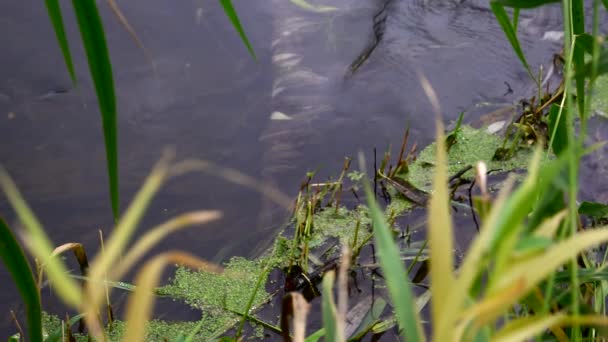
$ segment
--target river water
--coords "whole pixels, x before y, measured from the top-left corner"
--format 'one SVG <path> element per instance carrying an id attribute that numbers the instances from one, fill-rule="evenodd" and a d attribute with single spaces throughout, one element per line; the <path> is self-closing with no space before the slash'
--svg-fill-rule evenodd
<path id="1" fill-rule="evenodd" d="M 360 150 L 369 154 L 375 146 L 382 152 L 389 143 L 399 144 L 405 128 L 411 126 L 413 139 L 423 146 L 433 140 L 433 114 L 419 85 L 416 70 L 423 72 L 437 91 L 446 123 L 456 118 L 461 111 L 466 111 L 465 120 L 471 123 L 486 110 L 481 104 L 508 105 L 529 94 L 531 81 L 516 58 L 488 7 L 482 1 L 394 0 L 387 5 L 383 37 L 366 62 L 351 76 L 345 70 L 374 39 L 374 18 L 384 3 L 377 0 L 363 0 L 355 6 L 344 0 L 333 1 L 340 11 L 311 15 L 319 29 L 303 37 L 293 36 L 295 49 L 310 70 L 322 73 L 329 64 L 333 66 L 321 88 L 308 90 L 311 103 L 332 107 L 313 126 L 293 120 L 285 126 L 295 132 L 277 139 L 264 139 L 283 128 L 269 117 L 276 109 L 272 94 L 274 82 L 281 76 L 273 63 L 273 42 L 278 33 L 273 25 L 282 14 L 267 1 L 237 0 L 233 1 L 257 55 L 257 61 L 252 60 L 216 1 L 188 0 L 131 0 L 118 3 L 148 49 L 155 67 L 145 58 L 103 2 L 99 3 L 106 28 L 118 98 L 121 197 L 123 210 L 167 145 L 174 147 L 179 158 L 202 158 L 271 181 L 292 196 L 306 171 L 317 170 L 320 177 L 338 174 L 344 156 L 353 156 Z M 112 221 L 108 198 L 104 147 L 99 114 L 71 9 L 66 1 L 64 16 L 79 80 L 78 88 L 72 86 L 44 8 L 40 0 L 0 1 L 0 76 L 0 163 L 8 170 L 56 244 L 80 241 L 92 255 L 98 250 L 98 229 L 109 235 Z M 171 180 L 151 204 L 140 231 L 185 211 L 197 209 L 219 209 L 225 213 L 222 221 L 181 232 L 164 241 L 155 251 L 179 248 L 218 262 L 232 255 L 250 255 L 258 243 L 272 238 L 272 230 L 260 230 L 258 219 L 263 206 L 257 193 L 212 176 L 195 174 Z M 521 13 L 520 38 L 532 69 L 549 65 L 561 46 L 549 38 L 561 25 L 560 13 L 555 7 Z M 10 308 L 22 315 L 23 309 L 6 270 L 0 265 L 0 339 L 14 331 L 8 313 Z M 11 224 L 17 222 L 5 199 L 0 199 L 0 214 Z M 268 151 L 288 150 L 290 168 L 277 167 L 286 161 Z M 52 306 L 57 301 L 45 290 L 44 303 Z M 273 219 L 287 214 L 278 209 Z"/>

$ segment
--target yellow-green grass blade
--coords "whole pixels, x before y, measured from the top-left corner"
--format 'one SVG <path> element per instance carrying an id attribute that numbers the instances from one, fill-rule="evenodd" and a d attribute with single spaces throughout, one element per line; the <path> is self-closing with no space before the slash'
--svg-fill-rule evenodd
<path id="1" fill-rule="evenodd" d="M 548 181 L 542 182 L 539 178 L 539 166 L 541 154 L 540 148 L 537 148 L 534 154 L 528 170 L 528 175 L 521 186 L 510 195 L 500 209 L 492 210 L 488 223 L 487 228 L 491 230 L 489 245 L 486 249 L 491 256 L 496 258 L 494 269 L 498 275 L 507 260 L 516 244 L 519 234 L 524 228 L 522 222 L 532 209 L 537 192 L 537 188 L 541 184 L 548 183 Z"/>
<path id="2" fill-rule="evenodd" d="M 568 210 L 564 209 L 551 217 L 545 219 L 538 227 L 534 232 L 534 236 L 541 237 L 549 239 L 553 239 L 556 235 L 558 229 L 562 221 L 566 218 L 567 212 Z"/>
<path id="3" fill-rule="evenodd" d="M 231 0 L 219 0 L 223 8 L 225 13 L 238 33 L 241 39 L 246 46 L 249 52 L 254 59 L 257 60 L 257 58 L 253 48 L 242 26 L 239 18 L 236 11 L 233 6 Z"/>
<path id="4" fill-rule="evenodd" d="M 304 341 L 307 342 L 317 342 L 320 338 L 325 336 L 325 329 L 323 328 L 321 328 L 314 333 L 307 337 Z"/>
<path id="5" fill-rule="evenodd" d="M 504 271 L 496 280 L 492 287 L 488 289 L 488 293 L 498 293 L 515 283 L 523 280 L 525 285 L 523 293 L 527 293 L 535 287 L 543 280 L 553 273 L 559 267 L 569 261 L 583 251 L 604 242 L 608 241 L 608 229 L 603 227 L 594 230 L 581 232 L 557 243 L 538 256 L 510 265 Z"/>
<path id="6" fill-rule="evenodd" d="M 42 342 L 41 306 L 39 293 L 29 264 L 25 256 L 21 247 L 14 236 L 11 231 L 2 218 L 0 218 L 0 257 L 8 270 L 21 296 L 23 303 L 25 304 L 28 330 L 29 341 L 36 342 Z"/>
<path id="7" fill-rule="evenodd" d="M 325 332 L 326 332 L 325 337 L 326 341 L 331 342 L 341 342 L 343 339 L 338 328 L 337 317 L 338 314 L 334 300 L 333 291 L 333 286 L 335 278 L 335 271 L 329 271 L 324 275 L 322 283 L 323 288 L 322 297 L 322 314 Z"/>
<path id="8" fill-rule="evenodd" d="M 204 224 L 218 219 L 222 216 L 221 212 L 214 210 L 203 210 L 182 214 L 169 220 L 145 233 L 128 251 L 117 267 L 112 269 L 111 279 L 121 279 L 123 275 L 135 265 L 147 252 L 170 234 L 184 228 L 198 224 Z"/>
<path id="9" fill-rule="evenodd" d="M 91 264 L 90 273 L 91 281 L 87 283 L 87 293 L 90 307 L 88 308 L 90 315 L 87 315 L 87 320 L 93 320 L 95 311 L 103 301 L 103 296 L 104 292 L 103 283 L 106 274 L 110 274 L 116 262 L 122 255 L 148 205 L 166 178 L 168 173 L 168 162 L 165 158 L 160 161 L 146 180 L 114 230 L 106 245 L 103 253 L 98 255 Z M 90 321 L 89 327 L 94 326 L 95 322 Z"/>
<path id="10" fill-rule="evenodd" d="M 510 176 L 504 184 L 502 189 L 493 205 L 488 218 L 484 224 L 477 238 L 474 239 L 457 273 L 458 274 L 452 288 L 451 294 L 446 300 L 443 315 L 440 321 L 434 323 L 435 336 L 439 335 L 443 336 L 442 338 L 450 339 L 454 332 L 456 320 L 461 313 L 464 305 L 469 294 L 470 289 L 479 272 L 479 265 L 483 264 L 482 259 L 487 250 L 487 247 L 493 233 L 493 222 L 496 221 L 501 209 L 507 200 L 514 182 L 514 178 Z"/>
<path id="11" fill-rule="evenodd" d="M 63 22 L 60 6 L 58 0 L 44 0 L 47 8 L 47 12 L 51 21 L 53 28 L 67 68 L 71 79 L 74 84 L 76 83 L 76 75 L 74 69 L 70 50 Z"/>
<path id="12" fill-rule="evenodd" d="M 523 282 L 520 281 L 505 289 L 502 292 L 486 298 L 476 303 L 464 312 L 455 333 L 455 340 L 461 340 L 468 327 L 470 331 L 466 333 L 475 333 L 486 324 L 493 322 L 497 316 L 504 314 L 506 310 L 513 301 L 513 298 L 517 298 L 522 295 L 522 292 L 524 288 Z M 471 322 L 475 323 L 471 326 Z"/>
<path id="13" fill-rule="evenodd" d="M 447 167 L 447 156 L 445 140 L 441 121 L 437 119 L 436 128 L 436 162 L 435 173 L 433 183 L 433 191 L 430 201 L 428 211 L 428 233 L 430 252 L 430 266 L 432 302 L 432 317 L 434 322 L 438 322 L 443 314 L 443 307 L 447 297 L 449 296 L 454 279 L 453 272 L 454 263 L 453 256 L 453 238 L 452 223 L 449 205 L 449 197 Z"/>
<path id="14" fill-rule="evenodd" d="M 569 316 L 563 313 L 558 313 L 552 315 L 534 316 L 522 317 L 510 322 L 504 327 L 493 337 L 493 341 L 498 342 L 504 342 L 527 341 L 553 327 L 578 325 L 599 326 L 608 326 L 608 320 L 605 316 L 593 315 Z"/>
<path id="15" fill-rule="evenodd" d="M 185 252 L 174 251 L 158 255 L 146 263 L 136 277 L 136 288 L 134 294 L 130 296 L 127 307 L 126 319 L 127 324 L 122 341 L 131 342 L 145 341 L 146 335 L 146 325 L 150 318 L 153 310 L 155 297 L 154 290 L 158 284 L 162 272 L 167 265 L 172 264 L 178 264 L 190 267 L 197 270 L 204 269 L 209 272 L 219 273 L 221 270 L 220 266 L 213 265 Z"/>
<path id="16" fill-rule="evenodd" d="M 531 71 L 529 65 L 521 48 L 517 35 L 505 9 L 503 5 L 499 1 L 493 0 L 490 3 L 491 8 L 496 18 L 507 38 L 517 56 L 525 68 L 531 78 L 535 81 L 535 77 Z"/>
<path id="17" fill-rule="evenodd" d="M 374 194 L 368 182 L 363 182 L 372 221 L 374 238 L 376 243 L 379 262 L 384 274 L 389 293 L 391 297 L 403 339 L 411 342 L 424 341 L 425 339 L 422 329 L 419 314 L 416 308 L 415 301 L 412 291 L 411 285 L 404 267 L 400 259 L 400 254 L 381 209 L 374 198 Z M 361 169 L 363 169 L 363 162 L 361 157 Z"/>
<path id="18" fill-rule="evenodd" d="M 65 303 L 74 308 L 78 308 L 81 303 L 81 292 L 75 281 L 69 277 L 68 271 L 64 264 L 56 258 L 52 257 L 54 248 L 52 243 L 44 231 L 42 226 L 25 201 L 14 183 L 5 170 L 0 166 L 0 185 L 11 205 L 16 212 L 26 231 L 25 240 L 26 246 L 34 256 L 38 258 L 45 267 L 48 277 L 53 284 L 55 290 L 59 296 Z"/>
<path id="19" fill-rule="evenodd" d="M 568 162 L 568 156 L 562 156 L 555 160 L 549 161 L 540 168 L 541 150 L 539 146 L 536 151 L 533 157 L 528 170 L 528 175 L 521 186 L 506 200 L 504 205 L 500 211 L 492 211 L 494 215 L 487 226 L 491 228 L 493 233 L 488 248 L 489 251 L 495 251 L 499 248 L 503 248 L 502 241 L 510 235 L 516 235 L 524 225 L 521 224 L 530 212 L 534 205 L 538 195 L 543 193 L 548 187 L 552 185 L 557 178 L 561 176 Z"/>
<path id="20" fill-rule="evenodd" d="M 508 323 L 494 337 L 495 341 L 501 342 L 524 341 L 528 340 L 547 330 L 547 329 L 560 323 L 566 316 L 564 313 L 559 313 L 552 315 L 530 316 L 519 318 Z"/>
<path id="21" fill-rule="evenodd" d="M 562 158 L 549 162 L 539 170 L 540 150 L 537 150 L 530 165 L 528 176 L 522 185 L 516 190 L 514 194 L 509 196 L 510 189 L 513 179 L 503 188 L 488 217 L 482 228 L 480 235 L 474 240 L 460 268 L 458 277 L 453 285 L 452 292 L 444 304 L 444 319 L 440 322 L 436 322 L 437 330 L 450 336 L 453 330 L 456 318 L 465 302 L 465 298 L 479 271 L 478 267 L 481 263 L 483 255 L 487 252 L 494 253 L 497 248 L 509 249 L 501 245 L 508 239 L 511 245 L 518 241 L 513 238 L 522 227 L 521 223 L 529 212 L 537 194 L 550 185 L 552 181 L 563 169 L 568 159 Z M 490 283 L 502 280 L 502 275 L 495 279 L 491 279 Z M 504 257 L 509 257 L 508 253 L 498 253 Z M 501 261 L 506 268 L 508 259 Z M 555 221 L 556 225 L 560 221 Z M 509 282 L 509 286 L 514 284 Z"/>
<path id="22" fill-rule="evenodd" d="M 110 196 L 113 216 L 116 222 L 119 215 L 119 190 L 118 167 L 117 126 L 117 111 L 112 68 L 105 37 L 104 28 L 100 18 L 95 0 L 72 0 L 87 57 L 90 71 L 95 87 L 102 119 L 105 143 Z"/>

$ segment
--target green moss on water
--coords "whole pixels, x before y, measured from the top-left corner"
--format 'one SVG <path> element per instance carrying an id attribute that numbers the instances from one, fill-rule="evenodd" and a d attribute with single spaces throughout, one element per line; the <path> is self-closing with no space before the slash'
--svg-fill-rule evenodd
<path id="1" fill-rule="evenodd" d="M 180 337 L 189 335 L 202 321 L 188 322 L 173 322 L 161 320 L 153 320 L 149 322 L 147 332 L 146 341 L 155 342 L 173 341 Z M 126 327 L 126 323 L 119 320 L 115 320 L 111 327 L 106 327 L 106 333 L 109 341 L 116 342 L 121 341 Z M 61 331 L 62 320 L 57 316 L 43 312 L 43 328 L 48 332 Z M 205 324 L 210 321 L 209 315 L 203 314 L 202 319 L 203 323 L 202 328 L 194 337 L 193 341 L 209 341 L 213 334 L 217 332 L 209 329 Z M 76 342 L 85 342 L 89 341 L 88 336 L 79 334 L 73 331 Z M 71 328 L 75 331 L 75 326 Z"/>
<path id="2" fill-rule="evenodd" d="M 258 260 L 254 261 L 239 257 L 235 257 L 226 264 L 224 272 L 220 274 L 192 271 L 185 268 L 178 268 L 172 284 L 163 288 L 163 292 L 174 298 L 183 300 L 191 306 L 212 314 L 220 316 L 224 315 L 231 316 L 227 311 L 243 313 L 256 286 L 258 279 L 264 268 L 264 260 Z M 260 304 L 268 298 L 268 294 L 262 286 L 255 295 L 254 304 Z"/>
<path id="3" fill-rule="evenodd" d="M 492 161 L 492 158 L 497 148 L 502 147 L 503 139 L 500 137 L 489 133 L 484 130 L 475 129 L 468 126 L 462 126 L 455 145 L 453 145 L 448 154 L 448 171 L 449 175 L 455 174 L 468 165 L 475 165 L 478 161 L 483 161 L 487 164 L 488 169 L 499 170 L 506 172 L 521 169 L 525 169 L 532 154 L 532 149 L 522 149 L 518 150 L 514 157 L 506 161 Z M 410 165 L 409 170 L 405 178 L 415 186 L 424 191 L 430 192 L 432 187 L 432 181 L 435 159 L 436 144 L 433 143 L 421 151 L 416 161 Z M 474 174 L 472 169 L 463 176 L 466 178 L 472 178 Z"/>
<path id="4" fill-rule="evenodd" d="M 182 336 L 184 337 L 190 334 L 190 332 L 194 330 L 200 322 L 171 322 L 160 320 L 153 320 L 149 322 L 145 341 L 173 341 Z M 111 341 L 120 341 L 125 330 L 126 324 L 121 321 L 114 321 L 111 331 L 108 331 L 108 336 Z M 209 333 L 203 324 L 203 328 L 194 336 L 193 341 L 208 341 Z"/>
<path id="5" fill-rule="evenodd" d="M 60 319 L 56 316 L 43 311 L 42 314 L 42 323 L 43 331 L 45 335 L 51 334 L 61 329 L 61 319 Z"/>
<path id="6" fill-rule="evenodd" d="M 388 205 L 385 211 L 390 217 L 391 214 L 396 215 L 400 215 L 409 211 L 414 207 L 414 203 L 405 199 L 402 195 L 398 195 L 396 191 L 393 191 L 391 201 Z"/>
<path id="7" fill-rule="evenodd" d="M 313 249 L 320 246 L 329 238 L 336 238 L 350 245 L 354 239 L 357 223 L 359 220 L 361 231 L 366 230 L 371 222 L 367 208 L 363 206 L 358 206 L 355 210 L 350 210 L 344 207 L 340 207 L 337 211 L 333 208 L 328 208 L 315 214 L 313 219 L 314 225 L 313 235 L 309 242 L 309 247 Z"/>

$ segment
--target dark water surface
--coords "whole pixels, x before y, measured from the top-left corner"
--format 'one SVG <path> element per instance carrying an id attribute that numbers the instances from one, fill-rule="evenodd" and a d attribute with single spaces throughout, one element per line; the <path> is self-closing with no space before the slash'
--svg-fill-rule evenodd
<path id="1" fill-rule="evenodd" d="M 274 25 L 282 14 L 268 1 L 234 0 L 259 61 L 252 61 L 216 1 L 193 0 L 132 0 L 119 3 L 152 56 L 156 72 L 104 4 L 100 2 L 113 64 L 118 99 L 121 193 L 123 210 L 165 148 L 172 145 L 180 158 L 203 158 L 276 183 L 283 190 L 293 195 L 306 170 L 319 169 L 321 177 L 338 173 L 344 156 L 378 147 L 382 152 L 389 143 L 399 144 L 406 125 L 411 126 L 413 139 L 423 146 L 433 139 L 433 114 L 421 90 L 415 71 L 423 71 L 437 91 L 446 120 L 454 120 L 461 111 L 466 111 L 465 120 L 473 121 L 486 110 L 478 104 L 507 105 L 530 93 L 530 81 L 496 23 L 494 17 L 482 1 L 463 1 L 459 5 L 445 1 L 394 0 L 387 6 L 384 37 L 365 64 L 348 78 L 345 69 L 372 41 L 373 17 L 384 4 L 375 0 L 357 0 L 357 7 L 349 0 L 326 0 L 342 10 L 328 14 L 310 15 L 311 20 L 318 20 L 318 30 L 305 37 L 293 37 L 293 44 L 308 70 L 323 72 L 326 78 L 320 87 L 309 89 L 310 102 L 326 104 L 333 109 L 313 127 L 293 121 L 288 126 L 303 129 L 279 139 L 260 139 L 278 130 L 270 118 L 276 104 L 271 99 L 273 84 L 281 76 L 273 64 L 272 43 L 279 33 Z M 97 229 L 111 233 L 111 212 L 108 199 L 103 138 L 96 102 L 71 9 L 66 2 L 65 19 L 80 85 L 73 89 L 43 5 L 39 0 L 0 1 L 0 163 L 8 170 L 56 244 L 82 242 L 92 256 L 98 249 Z M 218 262 L 232 255 L 250 255 L 258 243 L 272 238 L 272 230 L 260 230 L 257 219 L 262 208 L 259 194 L 208 175 L 195 174 L 171 180 L 152 203 L 141 227 L 142 231 L 179 213 L 196 209 L 221 209 L 225 214 L 223 220 L 203 227 L 186 230 L 167 239 L 156 251 L 179 248 Z M 541 63 L 547 68 L 560 45 L 544 38 L 547 31 L 558 31 L 562 22 L 558 8 L 548 8 L 522 13 L 521 36 L 524 51 L 535 71 Z M 14 331 L 8 313 L 11 308 L 22 314 L 23 308 L 5 269 L 0 265 L 0 340 Z M 277 167 L 283 161 L 272 152 L 284 143 L 295 145 L 288 169 Z M 0 201 L 0 214 L 11 224 L 16 223 L 13 213 L 3 197 Z M 51 305 L 57 300 L 45 295 L 44 303 Z"/>

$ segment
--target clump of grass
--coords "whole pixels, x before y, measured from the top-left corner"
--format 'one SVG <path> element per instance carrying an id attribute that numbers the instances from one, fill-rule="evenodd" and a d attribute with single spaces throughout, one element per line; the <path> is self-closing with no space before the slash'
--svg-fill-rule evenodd
<path id="1" fill-rule="evenodd" d="M 171 166 L 166 157 L 155 168 L 114 230 L 102 253 L 95 257 L 88 268 L 88 261 L 80 244 L 66 244 L 55 249 L 35 216 L 29 208 L 9 176 L 4 170 L 0 170 L 0 186 L 6 195 L 24 226 L 22 234 L 27 247 L 40 262 L 59 297 L 72 308 L 83 313 L 90 333 L 98 340 L 107 340 L 99 314 L 108 290 L 105 286 L 106 281 L 117 281 L 152 247 L 168 234 L 184 227 L 208 222 L 219 218 L 221 214 L 216 211 L 202 211 L 187 213 L 170 220 L 146 233 L 126 253 L 126 246 L 133 236 L 140 219 L 149 203 L 162 184 L 180 165 Z M 145 340 L 145 324 L 149 319 L 154 297 L 154 292 L 161 270 L 169 263 L 185 264 L 193 268 L 219 272 L 221 268 L 182 252 L 174 251 L 161 254 L 146 263 L 138 274 L 136 280 L 136 287 L 127 309 L 127 323 L 129 327 L 124 339 L 130 341 Z M 83 270 L 87 272 L 87 280 L 82 287 L 70 276 L 63 262 L 55 256 L 67 250 L 73 250 L 76 254 Z M 33 325 L 32 334 L 38 331 Z"/>

